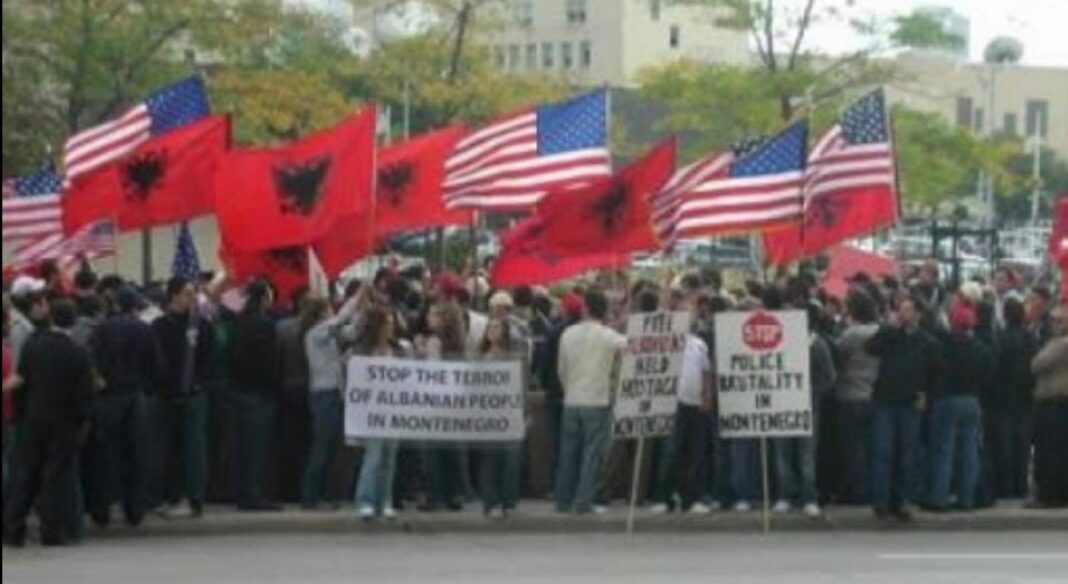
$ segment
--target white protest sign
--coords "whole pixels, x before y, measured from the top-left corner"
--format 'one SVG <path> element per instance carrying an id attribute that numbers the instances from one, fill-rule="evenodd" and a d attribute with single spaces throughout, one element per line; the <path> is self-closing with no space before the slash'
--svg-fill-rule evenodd
<path id="1" fill-rule="evenodd" d="M 690 322 L 690 314 L 683 312 L 659 312 L 646 314 L 636 314 L 629 317 L 627 330 L 628 346 L 623 356 L 615 394 L 613 436 L 618 439 L 644 438 L 667 436 L 672 433 L 677 409 L 679 379 Z"/>
<path id="2" fill-rule="evenodd" d="M 489 361 L 467 362 L 429 361 L 372 357 L 354 357 L 349 361 L 345 415 L 346 440 L 385 439 L 424 441 L 509 442 L 522 440 L 525 434 L 523 369 L 520 361 Z"/>
<path id="3" fill-rule="evenodd" d="M 718 313 L 715 321 L 719 432 L 725 438 L 784 437 L 812 436 L 813 421 L 810 379 L 810 345 L 807 318 L 805 311 Z"/>

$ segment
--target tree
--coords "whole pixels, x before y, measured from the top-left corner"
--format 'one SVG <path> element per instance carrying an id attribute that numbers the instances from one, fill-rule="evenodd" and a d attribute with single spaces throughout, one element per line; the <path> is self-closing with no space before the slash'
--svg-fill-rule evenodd
<path id="1" fill-rule="evenodd" d="M 1007 162 L 1006 166 L 1010 179 L 1005 187 L 999 190 L 998 213 L 1000 218 L 1010 221 L 1027 221 L 1031 220 L 1033 190 L 1036 185 L 1033 178 L 1033 168 L 1034 160 L 1032 152 L 1024 152 L 1021 145 Z M 1052 202 L 1058 194 L 1068 192 L 1068 161 L 1058 156 L 1051 148 L 1043 147 L 1040 154 L 1041 179 L 1037 186 L 1041 189 L 1040 217 L 1050 217 L 1052 213 Z"/>

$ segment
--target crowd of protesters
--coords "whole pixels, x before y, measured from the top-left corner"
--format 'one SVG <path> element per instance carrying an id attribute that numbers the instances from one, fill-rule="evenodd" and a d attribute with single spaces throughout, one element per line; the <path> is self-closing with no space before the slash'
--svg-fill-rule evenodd
<path id="1" fill-rule="evenodd" d="M 37 509 L 43 545 L 73 544 L 83 536 L 83 519 L 106 529 L 116 508 L 131 527 L 153 514 L 201 517 L 218 459 L 223 456 L 229 484 L 219 492 L 245 512 L 280 511 L 279 502 L 297 502 L 306 510 L 337 508 L 341 501 L 353 501 L 360 518 L 392 520 L 400 510 L 457 511 L 477 499 L 488 518 L 502 518 L 516 511 L 523 493 L 522 479 L 536 460 L 553 479 L 551 497 L 560 513 L 599 513 L 610 498 L 605 478 L 610 451 L 627 445 L 611 441 L 612 374 L 627 340 L 621 332 L 628 313 L 662 310 L 687 311 L 693 316 L 679 380 L 679 409 L 673 437 L 656 440 L 649 503 L 650 513 L 748 511 L 760 502 L 760 450 L 756 440 L 720 440 L 717 431 L 713 317 L 724 311 L 795 309 L 809 313 L 814 437 L 772 440 L 774 511 L 819 516 L 824 505 L 870 505 L 879 519 L 910 519 L 916 505 L 932 512 L 977 509 L 1001 499 L 1026 499 L 1036 507 L 1068 506 L 1068 326 L 1068 315 L 1043 285 L 1025 286 L 1011 270 L 999 269 L 989 283 L 977 281 L 946 287 L 933 264 L 899 279 L 856 275 L 845 298 L 829 297 L 808 274 L 728 290 L 716 271 L 629 282 L 617 275 L 553 292 L 541 289 L 491 290 L 483 279 L 385 267 L 369 282 L 350 282 L 336 299 L 299 293 L 283 300 L 262 280 L 223 294 L 218 283 L 177 278 L 145 288 L 83 268 L 69 281 L 49 265 L 39 279 L 23 276 L 5 284 L 3 334 L 4 543 L 23 545 L 28 514 Z M 537 418 L 529 421 L 549 438 L 542 452 L 524 457 L 524 444 L 469 445 L 368 440 L 347 448 L 343 436 L 345 362 L 350 354 L 433 360 L 522 359 L 529 369 L 527 393 L 543 398 Z M 345 452 L 356 452 L 342 499 L 330 496 L 327 485 Z"/>

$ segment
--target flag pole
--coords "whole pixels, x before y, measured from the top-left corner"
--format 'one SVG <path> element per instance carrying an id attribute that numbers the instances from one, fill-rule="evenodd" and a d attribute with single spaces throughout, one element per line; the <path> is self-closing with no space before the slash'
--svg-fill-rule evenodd
<path id="1" fill-rule="evenodd" d="M 645 437 L 639 437 L 635 455 L 628 514 L 626 532 L 629 536 L 634 534 L 636 510 L 641 472 L 644 453 Z"/>

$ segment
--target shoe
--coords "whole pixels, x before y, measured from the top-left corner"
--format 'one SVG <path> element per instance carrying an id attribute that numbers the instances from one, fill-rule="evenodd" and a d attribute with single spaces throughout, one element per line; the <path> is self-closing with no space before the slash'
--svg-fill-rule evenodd
<path id="1" fill-rule="evenodd" d="M 100 529 L 107 529 L 110 525 L 110 511 L 107 509 L 101 509 L 97 510 L 90 511 L 90 519 L 95 526 Z"/>
<path id="2" fill-rule="evenodd" d="M 892 515 L 898 520 L 902 522 L 911 522 L 913 519 L 913 515 L 912 511 L 907 508 L 902 508 L 892 512 Z"/>
<path id="3" fill-rule="evenodd" d="M 593 514 L 602 516 L 608 514 L 608 507 L 603 505 L 593 505 Z"/>
<path id="4" fill-rule="evenodd" d="M 804 506 L 803 511 L 805 516 L 810 518 L 815 519 L 822 517 L 822 511 L 819 505 L 815 503 L 809 503 Z"/>
<path id="5" fill-rule="evenodd" d="M 56 535 L 42 535 L 41 542 L 42 547 L 50 548 L 51 547 L 67 547 L 73 545 L 73 541 L 64 536 Z"/>
<path id="6" fill-rule="evenodd" d="M 504 511 L 500 508 L 494 508 L 486 511 L 486 515 L 487 519 L 492 520 L 499 520 L 504 518 Z"/>
<path id="7" fill-rule="evenodd" d="M 164 512 L 164 516 L 170 519 L 183 519 L 192 517 L 192 510 L 191 505 L 184 501 L 167 507 Z"/>
<path id="8" fill-rule="evenodd" d="M 709 502 L 708 506 L 711 512 L 720 512 L 723 508 L 722 504 L 718 501 L 714 501 L 710 503 Z"/>
<path id="9" fill-rule="evenodd" d="M 132 528 L 136 528 L 140 527 L 143 522 L 145 517 L 143 513 L 138 512 L 136 513 L 131 513 L 126 515 L 125 520 L 127 525 Z"/>
<path id="10" fill-rule="evenodd" d="M 373 506 L 365 505 L 359 508 L 358 513 L 359 518 L 365 521 L 373 521 L 376 517 L 376 512 Z"/>
<path id="11" fill-rule="evenodd" d="M 655 515 L 662 515 L 669 514 L 670 510 L 668 505 L 664 503 L 653 504 L 649 509 L 649 513 Z"/>
<path id="12" fill-rule="evenodd" d="M 874 515 L 877 520 L 882 521 L 886 520 L 890 517 L 890 513 L 888 510 L 881 508 L 875 508 L 873 511 Z"/>
<path id="13" fill-rule="evenodd" d="M 198 501 L 191 501 L 190 504 L 190 511 L 191 509 L 190 517 L 193 519 L 199 519 L 203 517 L 204 510 L 204 506 L 202 502 Z"/>
<path id="14" fill-rule="evenodd" d="M 463 503 L 459 501 L 454 501 L 446 504 L 446 509 L 450 512 L 462 512 L 464 507 Z"/>
<path id="15" fill-rule="evenodd" d="M 782 515 L 790 512 L 792 507 L 790 503 L 784 500 L 781 500 L 776 503 L 772 509 L 773 513 Z"/>
<path id="16" fill-rule="evenodd" d="M 688 512 L 691 515 L 708 515 L 712 513 L 712 508 L 708 505 L 704 503 L 698 502 L 693 504 L 690 508 Z"/>
<path id="17" fill-rule="evenodd" d="M 382 516 L 386 521 L 395 521 L 398 519 L 398 515 L 395 509 L 391 506 L 388 506 L 383 509 Z"/>
<path id="18" fill-rule="evenodd" d="M 749 503 L 744 501 L 740 501 L 735 504 L 733 508 L 734 512 L 739 513 L 747 513 L 752 511 L 752 507 Z"/>

